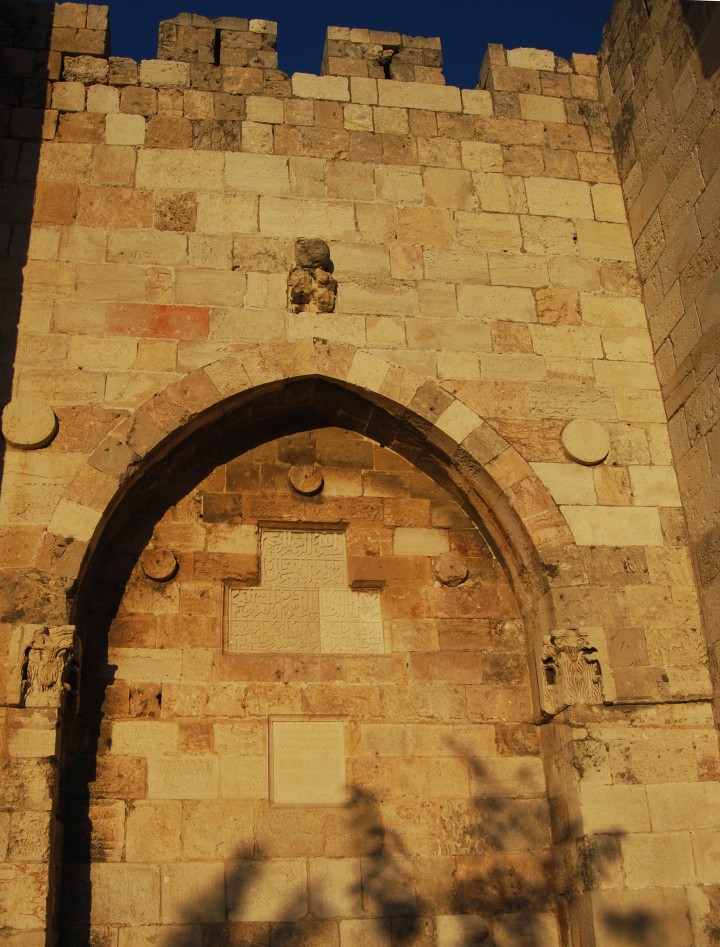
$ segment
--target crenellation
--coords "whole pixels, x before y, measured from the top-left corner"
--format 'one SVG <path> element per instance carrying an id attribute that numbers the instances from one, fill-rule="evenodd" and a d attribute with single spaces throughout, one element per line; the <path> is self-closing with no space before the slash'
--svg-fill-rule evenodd
<path id="1" fill-rule="evenodd" d="M 441 43 L 439 38 L 413 37 L 399 34 L 368 30 L 328 27 L 322 62 L 322 74 L 377 79 L 393 79 L 398 81 L 443 84 Z"/>

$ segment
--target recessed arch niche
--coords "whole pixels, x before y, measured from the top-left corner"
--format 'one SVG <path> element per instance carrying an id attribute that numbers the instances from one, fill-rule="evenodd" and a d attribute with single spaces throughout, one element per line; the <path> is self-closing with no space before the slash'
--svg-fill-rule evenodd
<path id="1" fill-rule="evenodd" d="M 546 589 L 527 532 L 515 516 L 511 543 L 501 490 L 463 455 L 464 469 L 451 438 L 413 410 L 323 377 L 303 377 L 265 386 L 211 411 L 147 459 L 107 515 L 78 587 L 75 618 L 85 640 L 83 707 L 73 741 L 66 785 L 63 937 L 69 943 L 91 924 L 130 945 L 134 936 L 177 945 L 214 936 L 267 936 L 271 942 L 355 943 L 371 937 L 386 943 L 457 943 L 491 937 L 510 944 L 514 929 L 537 930 L 538 943 L 555 944 L 548 807 L 529 682 L 525 626 L 538 633 Z M 348 547 L 349 577 L 381 597 L 385 638 L 381 654 L 231 653 L 226 636 L 226 585 L 261 585 L 258 555 L 252 565 L 251 530 L 306 527 L 342 530 Z M 275 721 L 341 721 L 348 796 L 342 805 L 276 805 L 270 784 L 271 725 Z M 139 557 L 148 545 L 172 548 L 180 564 L 176 575 L 161 583 L 143 575 Z M 288 467 L 321 460 L 325 489 L 314 497 L 293 496 Z M 433 564 L 446 548 L 469 562 L 468 581 L 444 587 Z M 226 550 L 243 529 L 242 552 Z M 430 544 L 413 556 L 407 541 Z M 453 595 L 467 604 L 451 615 Z M 385 566 L 359 574 L 374 559 Z M 482 613 L 483 594 L 495 603 Z"/>

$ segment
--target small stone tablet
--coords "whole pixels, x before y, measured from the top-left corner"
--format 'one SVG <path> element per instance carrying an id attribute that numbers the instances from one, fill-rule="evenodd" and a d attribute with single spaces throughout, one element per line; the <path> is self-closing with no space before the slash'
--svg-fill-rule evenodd
<path id="1" fill-rule="evenodd" d="M 347 801 L 344 724 L 340 721 L 316 720 L 270 720 L 270 774 L 271 802 L 281 805 L 344 805 Z"/>
<path id="2" fill-rule="evenodd" d="M 447 552 L 438 556 L 434 563 L 434 571 L 438 580 L 444 585 L 453 587 L 462 584 L 467 578 L 469 572 L 467 564 L 465 560 L 460 554 L 452 552 Z"/>
<path id="3" fill-rule="evenodd" d="M 2 412 L 2 432 L 7 442 L 15 447 L 26 450 L 36 449 L 45 446 L 51 442 L 57 432 L 58 425 L 56 416 L 51 406 L 42 399 L 31 397 L 19 397 L 7 404 Z"/>
<path id="4" fill-rule="evenodd" d="M 609 452 L 609 437 L 605 428 L 596 421 L 577 419 L 570 422 L 564 429 L 561 436 L 563 447 L 570 458 L 578 463 L 589 466 L 599 464 L 605 460 Z"/>
<path id="5" fill-rule="evenodd" d="M 169 581 L 176 574 L 178 567 L 177 559 L 171 550 L 163 547 L 153 547 L 145 550 L 141 557 L 141 566 L 146 577 L 154 581 L 161 582 Z"/>
<path id="6" fill-rule="evenodd" d="M 291 486 L 298 493 L 308 496 L 317 494 L 322 490 L 324 483 L 323 476 L 319 468 L 315 465 L 296 465 L 291 468 L 288 475 Z"/>

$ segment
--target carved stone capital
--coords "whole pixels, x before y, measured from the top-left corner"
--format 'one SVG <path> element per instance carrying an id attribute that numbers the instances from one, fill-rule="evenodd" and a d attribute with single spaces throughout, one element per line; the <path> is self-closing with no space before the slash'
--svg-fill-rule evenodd
<path id="1" fill-rule="evenodd" d="M 565 628 L 558 628 L 543 638 L 542 643 L 536 650 L 536 667 L 538 678 L 538 688 L 541 710 L 544 715 L 552 716 L 570 706 L 600 704 L 613 701 L 615 695 L 611 681 L 604 634 L 601 628 Z"/>
<path id="2" fill-rule="evenodd" d="M 49 627 L 40 625 L 24 625 L 15 627 L 11 636 L 8 679 L 6 697 L 8 705 L 26 707 L 61 707 L 64 697 L 77 694 L 80 658 L 80 644 L 74 625 Z"/>

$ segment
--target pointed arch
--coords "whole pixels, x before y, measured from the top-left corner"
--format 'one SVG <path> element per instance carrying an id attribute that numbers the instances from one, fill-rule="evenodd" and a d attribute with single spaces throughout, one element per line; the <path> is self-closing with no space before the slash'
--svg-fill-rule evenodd
<path id="1" fill-rule="evenodd" d="M 108 541 L 143 488 L 220 438 L 235 446 L 236 453 L 286 431 L 333 424 L 364 434 L 393 449 L 453 491 L 486 534 L 507 571 L 531 634 L 552 623 L 552 596 L 543 565 L 543 551 L 573 544 L 573 538 L 559 509 L 529 464 L 496 430 L 452 392 L 378 356 L 348 345 L 310 339 L 280 345 L 262 346 L 219 360 L 192 372 L 150 398 L 106 436 L 73 478 L 53 513 L 36 566 L 76 584 L 81 603 L 82 588 L 96 552 Z"/>

